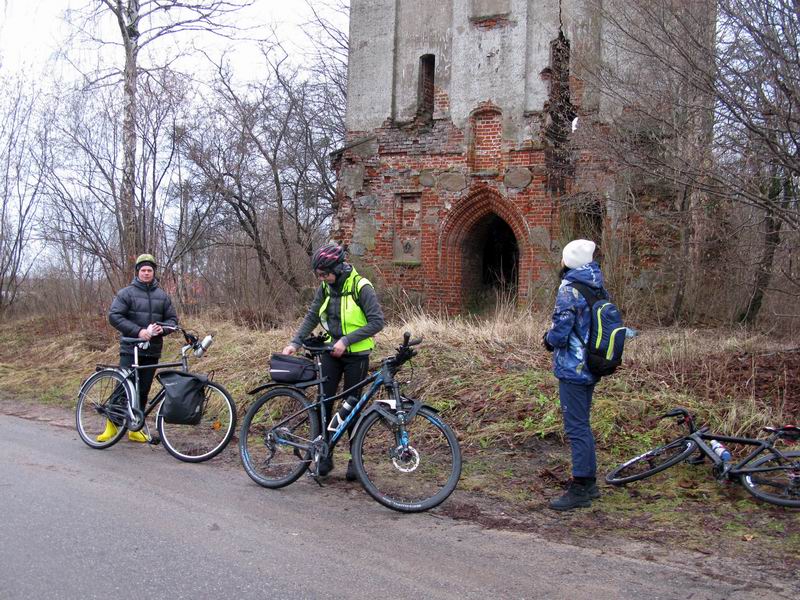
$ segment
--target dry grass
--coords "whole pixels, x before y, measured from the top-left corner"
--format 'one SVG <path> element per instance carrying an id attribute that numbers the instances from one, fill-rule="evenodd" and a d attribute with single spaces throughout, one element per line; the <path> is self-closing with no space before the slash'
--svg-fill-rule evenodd
<path id="1" fill-rule="evenodd" d="M 493 314 L 479 317 L 435 317 L 411 309 L 378 336 L 375 360 L 393 353 L 405 330 L 424 338 L 418 357 L 400 373 L 399 380 L 409 380 L 405 391 L 432 404 L 457 431 L 465 459 L 459 490 L 480 505 L 504 507 L 524 519 L 569 477 L 569 454 L 562 432 L 557 383 L 550 370 L 550 356 L 540 348 L 541 335 L 548 324 L 548 315 L 502 307 Z M 718 358 L 754 351 L 777 350 L 780 343 L 739 330 L 697 331 L 655 330 L 643 332 L 627 346 L 625 369 L 598 384 L 592 416 L 601 474 L 628 457 L 678 433 L 671 420 L 657 422 L 658 416 L 675 405 L 686 406 L 714 429 L 727 434 L 756 433 L 761 426 L 796 420 L 786 399 L 761 397 L 735 387 L 720 389 L 723 379 L 714 371 Z M 624 490 L 605 489 L 601 509 L 588 514 L 586 527 L 592 531 L 595 515 L 603 531 L 618 530 L 622 536 L 649 539 L 653 522 L 667 522 L 678 543 L 705 543 L 707 531 L 714 531 L 715 540 L 746 552 L 739 531 L 726 532 L 733 509 L 739 521 L 762 532 L 760 548 L 769 550 L 769 559 L 797 551 L 800 539 L 787 533 L 796 530 L 797 515 L 749 500 L 739 486 L 719 486 L 705 467 L 681 469 Z M 81 380 L 92 372 L 95 362 L 115 363 L 118 355 L 114 332 L 100 318 L 89 322 L 52 317 L 0 324 L 0 392 L 71 407 Z M 183 324 L 203 335 L 213 329 L 216 341 L 204 359 L 192 362 L 192 370 L 209 372 L 230 391 L 242 411 L 251 403 L 246 391 L 267 379 L 268 358 L 288 342 L 296 324 L 267 331 L 257 331 L 208 315 L 187 317 Z M 180 338 L 171 336 L 165 344 L 164 359 L 178 354 Z M 784 529 L 769 532 L 762 523 L 775 523 Z"/>
<path id="2" fill-rule="evenodd" d="M 549 373 L 549 356 L 541 350 L 540 339 L 548 324 L 548 316 L 501 303 L 493 314 L 481 316 L 432 316 L 420 310 L 407 310 L 400 320 L 389 325 L 378 337 L 375 358 L 390 355 L 406 330 L 425 339 L 415 363 L 412 391 L 451 413 L 452 417 L 477 435 L 502 443 L 525 442 L 532 436 L 558 431 L 557 426 L 532 424 L 531 418 L 553 418 L 556 401 L 556 381 Z M 779 342 L 739 329 L 709 331 L 664 329 L 643 332 L 627 345 L 625 370 L 599 385 L 595 410 L 600 437 L 613 443 L 617 427 L 643 429 L 659 410 L 685 403 L 720 430 L 733 434 L 757 430 L 760 426 L 792 420 L 780 402 L 769 402 L 751 395 L 732 396 L 712 406 L 703 392 L 714 388 L 720 380 L 705 357 L 778 349 Z M 38 318 L 0 325 L 0 388 L 6 392 L 70 404 L 81 380 L 92 372 L 95 363 L 116 363 L 117 355 L 114 332 L 101 318 L 88 322 Z M 215 379 L 227 387 L 241 407 L 249 402 L 246 391 L 266 380 L 269 356 L 283 347 L 293 334 L 294 325 L 260 332 L 206 314 L 187 318 L 183 324 L 201 334 L 215 332 L 215 343 L 204 359 L 192 362 L 192 370 L 214 373 Z M 182 340 L 175 334 L 165 342 L 164 358 L 177 355 Z M 497 412 L 508 410 L 507 419 L 499 419 Z"/>

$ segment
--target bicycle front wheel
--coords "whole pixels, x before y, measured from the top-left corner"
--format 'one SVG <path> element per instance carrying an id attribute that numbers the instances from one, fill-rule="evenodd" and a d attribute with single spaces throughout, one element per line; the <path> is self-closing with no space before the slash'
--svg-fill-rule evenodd
<path id="1" fill-rule="evenodd" d="M 622 485 L 647 478 L 687 459 L 697 449 L 697 445 L 692 439 L 681 438 L 663 446 L 653 449 L 626 462 L 619 466 L 606 476 L 606 482 L 613 485 Z"/>
<path id="2" fill-rule="evenodd" d="M 220 385 L 210 381 L 204 388 L 205 402 L 201 421 L 196 424 L 179 424 L 166 422 L 161 414 L 161 404 L 157 418 L 157 426 L 162 442 L 169 453 L 180 461 L 197 463 L 208 460 L 216 456 L 227 446 L 234 434 L 236 423 L 236 407 L 229 393 Z"/>
<path id="3" fill-rule="evenodd" d="M 745 469 L 763 469 L 759 471 L 742 474 L 741 479 L 744 486 L 751 494 L 760 499 L 780 506 L 800 508 L 800 452 L 795 451 L 783 453 L 785 458 L 775 455 L 765 456 L 757 460 Z"/>
<path id="4" fill-rule="evenodd" d="M 455 489 L 461 474 L 461 452 L 455 433 L 431 408 L 422 407 L 411 422 L 406 424 L 407 443 L 403 443 L 399 428 L 376 412 L 370 414 L 359 427 L 352 445 L 354 465 L 364 488 L 376 501 L 392 509 L 402 512 L 419 512 L 433 508 L 445 500 Z"/>
<path id="5" fill-rule="evenodd" d="M 298 479 L 310 464 L 310 444 L 318 435 L 319 429 L 318 420 L 313 411 L 306 409 L 310 404 L 304 394 L 297 389 L 282 387 L 273 389 L 257 399 L 247 412 L 243 420 L 239 443 L 240 456 L 244 467 L 251 479 L 263 487 L 278 488 L 291 484 Z"/>
<path id="6" fill-rule="evenodd" d="M 126 421 L 128 397 L 124 377 L 118 372 L 110 369 L 97 372 L 87 379 L 80 389 L 76 409 L 76 426 L 80 437 L 89 446 L 96 449 L 104 449 L 112 446 L 120 440 L 126 431 Z"/>

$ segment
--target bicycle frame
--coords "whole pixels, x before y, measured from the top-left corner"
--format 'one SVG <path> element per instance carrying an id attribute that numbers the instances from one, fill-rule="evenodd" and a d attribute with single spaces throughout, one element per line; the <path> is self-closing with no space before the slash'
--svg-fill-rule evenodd
<path id="1" fill-rule="evenodd" d="M 703 428 L 690 434 L 685 437 L 694 441 L 702 452 L 712 460 L 715 469 L 719 470 L 722 476 L 734 477 L 752 473 L 773 471 L 775 468 L 766 467 L 762 468 L 749 468 L 745 466 L 767 450 L 777 456 L 786 460 L 786 456 L 774 447 L 774 435 L 766 439 L 745 438 L 708 433 L 708 428 Z M 736 464 L 731 464 L 730 461 L 723 461 L 716 453 L 710 445 L 704 442 L 713 440 L 743 445 L 758 446 Z"/>
<path id="2" fill-rule="evenodd" d="M 380 370 L 373 373 L 349 388 L 333 396 L 325 397 L 323 385 L 327 379 L 324 375 L 313 383 L 318 387 L 318 401 L 287 417 L 272 428 L 276 430 L 284 424 L 304 412 L 311 413 L 314 409 L 319 408 L 320 414 L 320 424 L 323 429 L 328 425 L 328 417 L 324 402 L 335 401 L 345 397 L 354 390 L 370 384 L 369 389 L 363 393 L 354 407 L 343 421 L 330 437 L 327 443 L 329 451 L 333 450 L 353 420 L 360 415 L 363 419 L 362 410 L 382 385 L 393 395 L 390 399 L 375 401 L 387 403 L 393 409 L 400 405 L 401 399 L 399 385 L 394 378 L 389 360 L 384 360 Z M 278 436 L 278 442 L 302 450 L 310 450 L 313 444 L 301 444 Z M 423 404 L 417 401 L 414 406 L 409 412 L 410 418 L 402 420 L 407 423 Z M 314 352 L 314 358 L 317 368 L 317 372 L 321 373 L 321 365 L 320 352 Z M 404 439 L 399 443 L 407 443 Z M 388 417 L 388 413 L 383 414 Z"/>

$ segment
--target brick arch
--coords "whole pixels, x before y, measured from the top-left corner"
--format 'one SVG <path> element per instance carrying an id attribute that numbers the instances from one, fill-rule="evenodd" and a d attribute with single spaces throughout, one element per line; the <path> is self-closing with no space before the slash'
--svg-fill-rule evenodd
<path id="1" fill-rule="evenodd" d="M 439 270 L 443 281 L 448 282 L 450 289 L 450 296 L 453 300 L 452 304 L 462 304 L 461 294 L 463 246 L 474 227 L 484 219 L 493 214 L 501 218 L 511 229 L 517 241 L 519 255 L 518 274 L 518 292 L 525 297 L 528 287 L 528 274 L 523 272 L 524 267 L 531 264 L 532 248 L 530 241 L 530 229 L 523 215 L 515 205 L 497 192 L 489 188 L 480 188 L 473 191 L 448 213 L 441 225 L 438 242 Z"/>

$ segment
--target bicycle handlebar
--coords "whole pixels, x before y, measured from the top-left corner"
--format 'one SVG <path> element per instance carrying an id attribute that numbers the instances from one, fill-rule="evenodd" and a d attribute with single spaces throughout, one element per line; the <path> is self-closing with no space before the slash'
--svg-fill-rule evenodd
<path id="1" fill-rule="evenodd" d="M 695 425 L 693 417 L 689 411 L 682 407 L 676 407 L 659 417 L 659 420 L 672 417 L 677 417 L 677 425 L 685 424 L 689 428 L 690 434 L 696 431 Z"/>
<path id="2" fill-rule="evenodd" d="M 191 346 L 191 350 L 194 350 L 194 354 L 198 358 L 202 357 L 205 352 L 211 345 L 215 334 L 211 331 L 201 342 L 197 335 L 190 331 L 188 331 L 177 325 L 160 322 L 155 323 L 160 326 L 165 330 L 170 332 L 179 331 L 183 334 L 187 345 Z"/>

